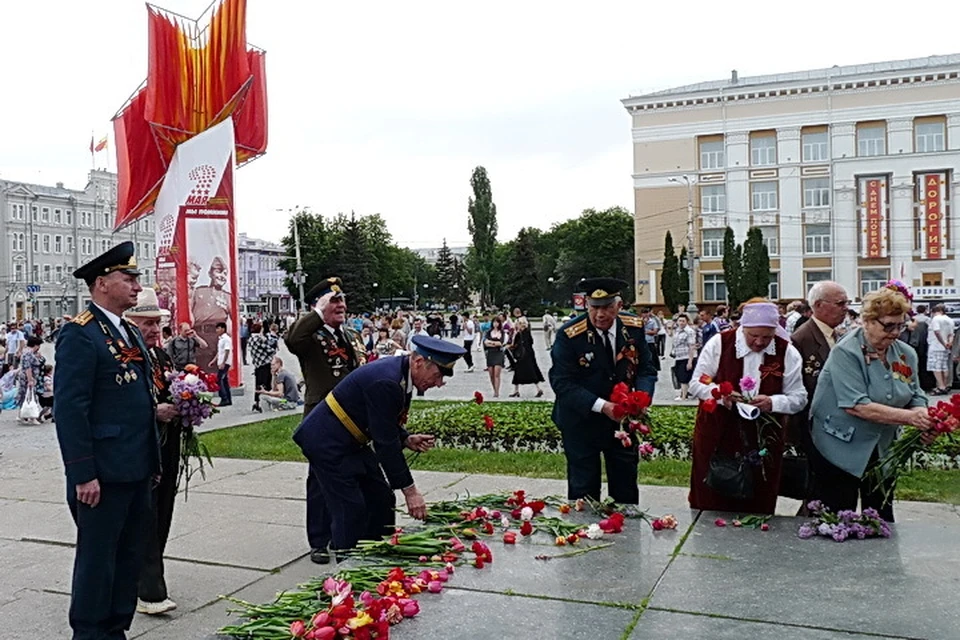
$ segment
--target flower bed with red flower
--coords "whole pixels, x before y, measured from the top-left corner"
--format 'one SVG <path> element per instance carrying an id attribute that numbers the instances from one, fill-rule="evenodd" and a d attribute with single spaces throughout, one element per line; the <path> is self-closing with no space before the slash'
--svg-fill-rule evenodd
<path id="1" fill-rule="evenodd" d="M 541 554 L 535 557 L 543 561 L 570 557 L 607 548 L 612 542 L 592 543 L 596 540 L 623 532 L 629 518 L 609 502 L 594 503 L 602 517 L 587 527 L 568 518 L 574 510 L 584 510 L 589 504 L 581 500 L 574 505 L 556 497 L 533 499 L 520 489 L 511 493 L 479 495 L 431 504 L 425 526 L 409 531 L 399 529 L 382 539 L 361 541 L 356 548 L 343 554 L 353 566 L 330 576 L 299 585 L 297 589 L 279 594 L 273 603 L 259 605 L 232 598 L 224 598 L 238 607 L 230 610 L 242 618 L 241 622 L 221 628 L 218 633 L 239 638 L 328 640 L 338 638 L 359 640 L 388 638 L 390 627 L 418 614 L 421 604 L 415 597 L 442 592 L 460 566 L 468 564 L 482 570 L 495 560 L 489 543 L 496 539 L 506 546 L 531 541 L 539 534 L 549 534 L 557 547 L 577 546 L 573 549 L 553 555 Z M 669 515 L 652 521 L 656 532 L 677 527 L 676 517 Z M 555 508 L 559 515 L 546 515 L 547 508 Z"/>
<path id="2" fill-rule="evenodd" d="M 196 433 L 194 429 L 219 411 L 213 403 L 213 394 L 219 390 L 216 374 L 206 374 L 195 365 L 189 363 L 183 371 L 168 374 L 170 385 L 169 390 L 182 425 L 180 465 L 177 486 L 182 480 L 185 500 L 188 495 L 189 482 L 194 474 L 198 472 L 205 478 L 205 464 L 213 465 L 209 452 Z"/>

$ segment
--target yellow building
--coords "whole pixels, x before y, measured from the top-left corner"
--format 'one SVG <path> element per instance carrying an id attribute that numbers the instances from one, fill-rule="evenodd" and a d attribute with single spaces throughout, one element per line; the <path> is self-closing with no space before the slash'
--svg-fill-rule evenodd
<path id="1" fill-rule="evenodd" d="M 621 100 L 633 122 L 637 303 L 662 304 L 659 286 L 666 230 L 671 230 L 677 252 L 688 243 L 688 199 L 695 259 L 693 299 L 699 304 L 722 302 L 726 295 L 722 265 L 724 229 L 730 225 L 741 244 L 751 226 L 761 227 L 771 259 L 770 296 L 777 299 L 803 298 L 816 280 L 835 279 L 856 299 L 892 278 L 901 278 L 926 298 L 960 297 L 960 272 L 955 259 L 960 229 L 952 213 L 960 165 L 960 54 L 738 79 L 735 71 L 729 80 L 685 86 Z"/>

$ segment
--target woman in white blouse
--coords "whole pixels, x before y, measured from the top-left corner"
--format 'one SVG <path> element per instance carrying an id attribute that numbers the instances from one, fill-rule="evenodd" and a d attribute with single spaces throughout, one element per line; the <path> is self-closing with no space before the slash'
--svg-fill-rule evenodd
<path id="1" fill-rule="evenodd" d="M 739 329 L 718 333 L 704 345 L 690 384 L 690 393 L 700 400 L 694 434 L 690 502 L 692 508 L 750 513 L 772 514 L 776 506 L 783 450 L 783 416 L 800 412 L 808 401 L 801 374 L 802 361 L 798 351 L 783 337 L 776 334 L 779 327 L 777 306 L 762 300 L 744 305 Z M 722 387 L 732 387 L 732 393 L 717 399 Z"/>

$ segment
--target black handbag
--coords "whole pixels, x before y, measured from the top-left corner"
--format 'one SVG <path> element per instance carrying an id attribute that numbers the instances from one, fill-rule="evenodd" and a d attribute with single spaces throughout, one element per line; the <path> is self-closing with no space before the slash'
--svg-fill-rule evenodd
<path id="1" fill-rule="evenodd" d="M 708 470 L 704 483 L 714 491 L 726 497 L 736 499 L 745 500 L 753 497 L 753 471 L 746 461 L 740 456 L 731 456 L 715 451 L 711 457 Z"/>
<path id="2" fill-rule="evenodd" d="M 809 460 L 804 454 L 788 449 L 784 454 L 782 459 L 780 485 L 778 495 L 799 500 L 805 500 L 809 498 Z"/>

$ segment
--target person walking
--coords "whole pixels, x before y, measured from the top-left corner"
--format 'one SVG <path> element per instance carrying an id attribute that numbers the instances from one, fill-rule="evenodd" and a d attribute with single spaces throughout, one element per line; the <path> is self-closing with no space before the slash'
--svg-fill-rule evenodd
<path id="1" fill-rule="evenodd" d="M 327 277 L 308 292 L 306 300 L 313 308 L 290 325 L 286 340 L 287 347 L 298 359 L 306 385 L 304 411 L 305 419 L 348 374 L 366 362 L 366 351 L 358 335 L 346 326 L 347 304 L 340 277 Z M 306 484 L 306 529 L 311 561 L 318 564 L 330 563 L 331 519 L 320 485 L 320 470 L 311 465 L 308 469 Z"/>
<path id="2" fill-rule="evenodd" d="M 31 398 L 37 400 L 42 387 L 43 372 L 46 360 L 39 354 L 42 343 L 42 338 L 32 335 L 26 339 L 26 347 L 22 352 L 19 372 L 17 406 L 22 407 L 25 401 Z M 25 418 L 21 421 L 25 424 L 36 425 L 40 424 L 40 418 Z"/>
<path id="3" fill-rule="evenodd" d="M 689 385 L 696 362 L 697 350 L 695 331 L 689 326 L 687 316 L 681 314 L 677 320 L 676 328 L 674 333 L 672 355 L 674 359 L 674 377 L 679 387 L 679 395 L 674 399 L 678 401 L 687 400 Z"/>
<path id="4" fill-rule="evenodd" d="M 219 407 L 223 407 L 232 405 L 232 401 L 229 378 L 229 371 L 231 366 L 232 354 L 232 340 L 227 331 L 227 326 L 225 322 L 220 322 L 216 324 L 217 344 L 217 348 L 215 358 L 211 360 L 208 366 L 212 367 L 216 366 L 220 400 Z"/>
<path id="5" fill-rule="evenodd" d="M 492 320 L 491 327 L 484 337 L 483 343 L 485 354 L 486 366 L 490 379 L 494 394 L 493 398 L 499 398 L 501 376 L 504 365 L 504 345 L 505 335 L 502 327 L 502 323 L 499 317 L 496 317 Z"/>
<path id="6" fill-rule="evenodd" d="M 255 390 L 254 395 L 253 411 L 262 413 L 262 408 L 260 404 L 260 389 L 271 387 L 271 362 L 277 351 L 278 345 L 276 341 L 271 342 L 263 332 L 263 327 L 258 323 L 254 323 L 248 346 L 250 352 L 251 362 L 254 367 Z"/>
<path id="7" fill-rule="evenodd" d="M 548 351 L 551 349 L 555 339 L 557 320 L 548 308 L 544 314 L 542 320 L 545 342 L 545 347 Z"/>
<path id="8" fill-rule="evenodd" d="M 74 640 L 122 639 L 132 622 L 137 602 L 137 584 L 144 554 L 145 533 L 151 519 L 150 479 L 161 473 L 152 367 L 145 343 L 136 328 L 120 318 L 125 310 L 136 305 L 140 287 L 133 243 L 128 240 L 73 271 L 74 277 L 85 280 L 92 298 L 88 308 L 62 327 L 56 345 L 55 384 L 56 430 L 66 476 L 67 501 L 77 530 L 69 619 Z"/>
<path id="9" fill-rule="evenodd" d="M 534 384 L 537 390 L 536 397 L 543 397 L 543 390 L 538 385 L 545 380 L 538 365 L 529 323 L 525 317 L 521 317 L 514 322 L 515 330 L 510 347 L 514 357 L 513 378 L 514 392 L 508 397 L 520 397 L 520 385 Z"/>
<path id="10" fill-rule="evenodd" d="M 463 359 L 467 366 L 466 372 L 470 373 L 474 371 L 473 355 L 472 354 L 473 343 L 476 335 L 477 327 L 469 312 L 464 312 L 462 325 L 463 341 L 463 348 L 466 352 Z"/>
<path id="11" fill-rule="evenodd" d="M 933 373 L 936 379 L 936 387 L 930 395 L 944 395 L 950 392 L 950 370 L 951 366 L 954 329 L 953 321 L 945 313 L 945 307 L 941 302 L 933 306 L 933 315 L 928 331 L 927 370 Z"/>

